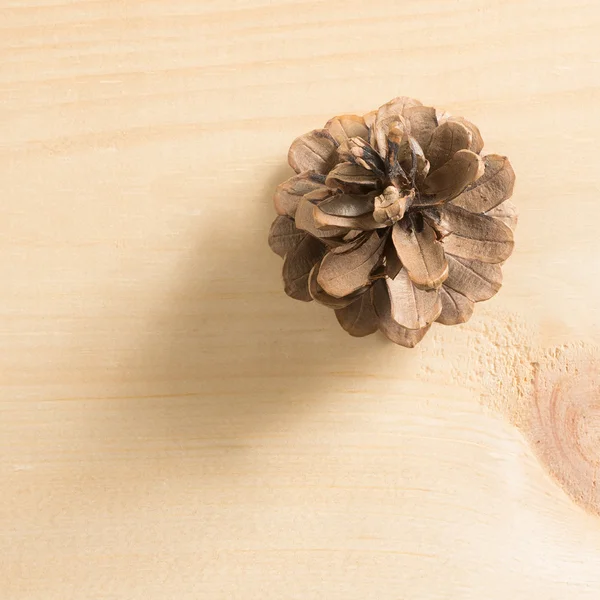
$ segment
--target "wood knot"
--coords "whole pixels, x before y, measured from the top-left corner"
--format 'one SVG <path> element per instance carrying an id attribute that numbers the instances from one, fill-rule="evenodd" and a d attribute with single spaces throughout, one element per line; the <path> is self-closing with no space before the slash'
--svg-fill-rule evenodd
<path id="1" fill-rule="evenodd" d="M 527 432 L 534 449 L 541 461 L 571 497 L 590 511 L 600 514 L 600 487 L 597 480 L 600 475 L 600 359 L 578 352 L 575 356 L 569 357 L 562 356 L 541 367 L 537 366 L 534 380 L 535 400 L 531 411 Z"/>

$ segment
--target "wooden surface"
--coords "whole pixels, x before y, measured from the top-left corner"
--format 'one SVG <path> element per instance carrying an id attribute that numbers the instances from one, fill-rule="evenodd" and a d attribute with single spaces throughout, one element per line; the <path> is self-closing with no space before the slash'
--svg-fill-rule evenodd
<path id="1" fill-rule="evenodd" d="M 592 0 L 449 1 L 131 0 L 0 0 L 0 229 L 0 599 L 5 600 L 103 599 L 312 600 L 482 600 L 597 600 L 600 596 L 600 519 L 596 472 L 600 462 L 600 296 L 599 187 L 600 5 Z M 281 260 L 267 249 L 272 190 L 291 172 L 284 162 L 290 141 L 340 112 L 366 112 L 403 93 L 477 122 L 491 151 L 509 155 L 517 173 L 515 200 L 521 214 L 515 253 L 505 266 L 505 288 L 464 326 L 435 329 L 415 351 L 392 346 L 379 335 L 357 341 L 345 335 L 328 309 L 287 299 L 280 280 Z"/>

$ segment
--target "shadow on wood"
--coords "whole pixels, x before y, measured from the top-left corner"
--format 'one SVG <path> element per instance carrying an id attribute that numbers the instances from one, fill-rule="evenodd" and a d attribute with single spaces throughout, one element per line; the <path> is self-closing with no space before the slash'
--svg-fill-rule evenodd
<path id="1" fill-rule="evenodd" d="M 391 345 L 379 334 L 360 339 L 350 337 L 339 326 L 332 310 L 313 303 L 299 302 L 285 296 L 281 279 L 282 260 L 270 251 L 267 242 L 268 230 L 275 215 L 271 199 L 275 186 L 291 174 L 288 166 L 276 168 L 263 185 L 247 192 L 247 203 L 254 203 L 255 209 L 244 209 L 244 225 L 228 226 L 228 219 L 237 219 L 236 215 L 226 215 L 210 227 L 204 221 L 197 245 L 181 266 L 174 288 L 167 290 L 139 343 L 139 355 L 132 358 L 132 366 L 140 379 L 136 396 L 141 400 L 122 403 L 128 419 L 136 422 L 137 435 L 163 438 L 195 440 L 200 444 L 215 444 L 215 439 L 232 448 L 246 448 L 252 438 L 267 434 L 282 435 L 297 424 L 315 402 L 328 402 L 336 393 L 340 402 L 362 378 L 356 376 L 375 368 L 378 359 Z M 343 380 L 348 387 L 340 387 L 340 377 L 333 378 L 329 359 L 335 355 L 336 374 L 343 363 L 351 376 Z M 238 189 L 223 189 L 223 199 L 245 192 Z M 267 325 L 259 318 L 265 311 L 272 316 Z M 216 211 L 212 210 L 206 217 L 214 220 Z"/>

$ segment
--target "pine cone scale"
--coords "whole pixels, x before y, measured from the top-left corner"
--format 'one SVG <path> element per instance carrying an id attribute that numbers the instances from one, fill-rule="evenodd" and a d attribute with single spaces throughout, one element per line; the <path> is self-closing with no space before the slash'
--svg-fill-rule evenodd
<path id="1" fill-rule="evenodd" d="M 438 289 L 448 276 L 448 265 L 443 246 L 437 239 L 434 229 L 424 221 L 419 231 L 412 222 L 410 228 L 404 227 L 400 224 L 396 224 L 392 229 L 392 240 L 401 264 L 403 265 L 414 285 L 422 289 Z"/>
<path id="2" fill-rule="evenodd" d="M 317 281 L 324 291 L 333 297 L 340 298 L 353 293 L 357 290 L 369 285 L 371 271 L 376 267 L 383 252 L 386 237 L 380 238 L 377 232 L 372 232 L 365 242 L 345 253 L 328 253 L 322 260 Z"/>

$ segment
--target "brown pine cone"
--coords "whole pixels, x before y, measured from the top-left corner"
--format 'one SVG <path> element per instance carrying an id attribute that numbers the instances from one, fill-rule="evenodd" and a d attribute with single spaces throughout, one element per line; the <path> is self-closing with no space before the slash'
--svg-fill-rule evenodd
<path id="1" fill-rule="evenodd" d="M 507 158 L 493 154 L 482 156 L 483 140 L 477 127 L 470 122 L 441 113 L 411 98 L 401 97 L 362 117 L 353 115 L 334 117 L 322 128 L 295 139 L 287 157 L 297 174 L 277 187 L 274 201 L 278 216 L 271 227 L 269 242 L 272 250 L 284 258 L 283 275 L 287 295 L 303 301 L 314 300 L 334 309 L 341 326 L 353 336 L 366 336 L 380 329 L 392 342 L 414 348 L 435 321 L 448 325 L 463 323 L 472 315 L 474 303 L 492 298 L 502 285 L 501 265 L 513 250 L 513 231 L 517 220 L 515 206 L 507 200 L 512 194 L 515 175 Z"/>

